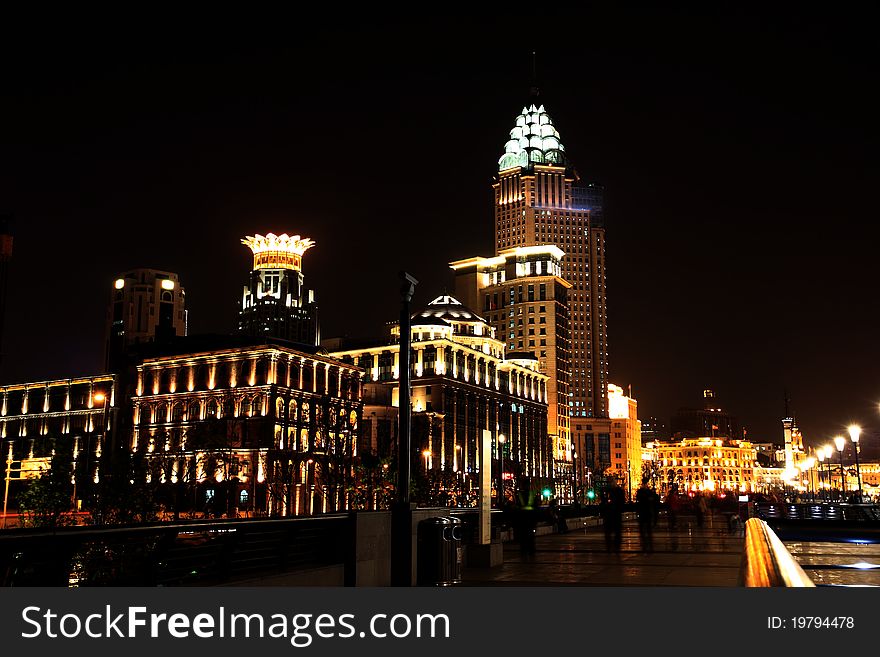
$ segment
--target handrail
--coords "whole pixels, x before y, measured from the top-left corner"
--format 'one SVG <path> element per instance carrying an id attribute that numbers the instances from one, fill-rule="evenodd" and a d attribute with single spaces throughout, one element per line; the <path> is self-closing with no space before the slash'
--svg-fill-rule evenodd
<path id="1" fill-rule="evenodd" d="M 738 585 L 748 587 L 816 587 L 777 536 L 764 521 L 758 518 L 750 518 L 745 524 L 745 541 Z"/>

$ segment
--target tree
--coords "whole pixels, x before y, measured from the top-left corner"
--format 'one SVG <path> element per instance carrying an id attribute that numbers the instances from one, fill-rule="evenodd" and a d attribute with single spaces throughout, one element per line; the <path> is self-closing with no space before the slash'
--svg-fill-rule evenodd
<path id="1" fill-rule="evenodd" d="M 56 454 L 51 460 L 49 469 L 42 472 L 38 478 L 32 480 L 19 497 L 19 510 L 24 515 L 24 526 L 51 528 L 75 524 L 75 517 L 71 514 L 73 487 L 71 461 L 61 454 Z"/>

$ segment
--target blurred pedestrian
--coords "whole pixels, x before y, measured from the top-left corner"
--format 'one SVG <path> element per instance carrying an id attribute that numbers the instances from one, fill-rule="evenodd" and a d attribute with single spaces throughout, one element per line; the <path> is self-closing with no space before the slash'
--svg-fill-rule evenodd
<path id="1" fill-rule="evenodd" d="M 642 479 L 641 485 L 636 494 L 636 504 L 638 519 L 641 548 L 642 552 L 649 554 L 653 552 L 653 529 L 656 512 L 655 508 L 656 494 L 649 486 L 649 479 L 646 477 Z"/>
<path id="2" fill-rule="evenodd" d="M 606 550 L 609 552 L 620 553 L 622 540 L 622 517 L 625 504 L 625 495 L 623 489 L 618 485 L 617 478 L 612 476 L 608 480 L 608 486 L 603 493 L 600 505 L 600 515 L 603 521 L 606 545 Z"/>

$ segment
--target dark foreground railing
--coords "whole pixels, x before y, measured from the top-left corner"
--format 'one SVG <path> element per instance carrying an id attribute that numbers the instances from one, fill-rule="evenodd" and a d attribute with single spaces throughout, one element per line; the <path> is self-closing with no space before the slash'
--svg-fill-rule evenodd
<path id="1" fill-rule="evenodd" d="M 758 518 L 750 518 L 745 524 L 745 538 L 739 584 L 746 587 L 814 587 L 815 585 L 766 522 Z"/>
<path id="2" fill-rule="evenodd" d="M 350 522 L 346 514 L 308 518 L 234 521 L 187 524 L 169 524 L 124 528 L 66 528 L 50 532 L 34 530 L 0 533 L 0 586 L 149 586 L 210 585 L 232 583 L 267 574 L 285 573 L 335 566 L 343 570 L 349 557 Z"/>

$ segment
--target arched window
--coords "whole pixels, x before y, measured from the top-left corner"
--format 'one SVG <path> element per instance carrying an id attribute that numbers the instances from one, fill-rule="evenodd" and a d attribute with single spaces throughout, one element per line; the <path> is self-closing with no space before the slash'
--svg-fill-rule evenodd
<path id="1" fill-rule="evenodd" d="M 183 420 L 184 410 L 184 405 L 182 402 L 175 403 L 172 408 L 172 422 L 179 422 Z"/>
<path id="2" fill-rule="evenodd" d="M 163 423 L 167 421 L 167 405 L 164 403 L 160 403 L 156 409 L 156 423 Z"/>
<path id="3" fill-rule="evenodd" d="M 190 403 L 188 410 L 186 418 L 188 422 L 192 422 L 200 420 L 200 405 L 198 401 L 194 401 Z"/>
<path id="4" fill-rule="evenodd" d="M 216 399 L 211 399 L 207 405 L 207 417 L 218 418 L 220 417 L 220 405 Z"/>
<path id="5" fill-rule="evenodd" d="M 262 410 L 262 397 L 259 395 L 254 395 L 251 400 L 252 414 L 255 415 L 260 415 Z"/>
<path id="6" fill-rule="evenodd" d="M 302 404 L 302 409 L 301 420 L 304 425 L 308 425 L 310 422 L 310 405 L 307 401 Z"/>
<path id="7" fill-rule="evenodd" d="M 288 406 L 288 422 L 292 423 L 296 422 L 297 418 L 297 403 L 295 399 L 291 399 Z"/>
<path id="8" fill-rule="evenodd" d="M 245 397 L 241 400 L 240 415 L 245 416 L 249 416 L 251 413 L 251 403 L 249 397 Z"/>
<path id="9" fill-rule="evenodd" d="M 276 409 L 275 411 L 276 419 L 284 419 L 285 404 L 283 399 L 279 397 L 276 400 Z"/>

